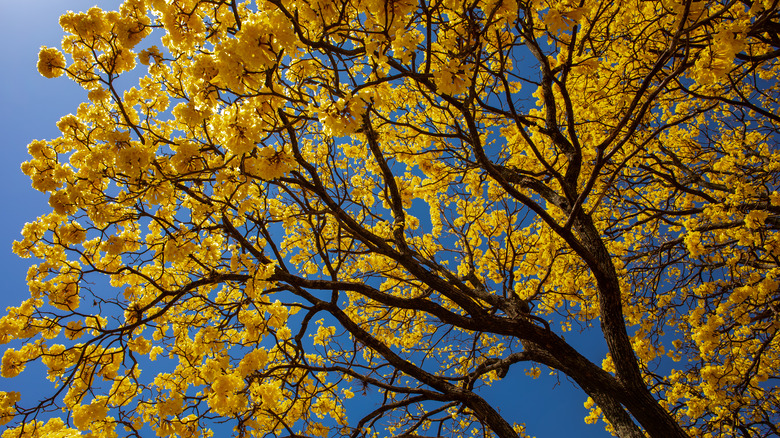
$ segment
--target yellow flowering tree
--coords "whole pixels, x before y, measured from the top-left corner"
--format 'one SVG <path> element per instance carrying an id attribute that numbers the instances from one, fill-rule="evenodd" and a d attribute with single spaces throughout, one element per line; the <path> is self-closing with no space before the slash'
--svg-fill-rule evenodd
<path id="1" fill-rule="evenodd" d="M 780 434 L 780 340 L 780 85 L 780 8 L 777 1 L 670 0 L 582 1 L 558 0 L 415 1 L 405 0 L 126 0 L 119 10 L 67 13 L 60 22 L 66 34 L 61 49 L 42 47 L 38 69 L 44 77 L 66 76 L 88 90 L 88 100 L 59 121 L 60 138 L 32 141 L 23 169 L 36 189 L 48 194 L 52 210 L 25 226 L 14 252 L 37 260 L 26 276 L 31 296 L 0 319 L 0 340 L 9 345 L 2 357 L 2 377 L 13 378 L 34 362 L 47 371 L 52 391 L 41 401 L 13 391 L 0 392 L 0 421 L 9 427 L 2 437 L 63 436 L 210 436 L 215 425 L 234 428 L 236 436 L 524 436 L 523 418 L 508 418 L 480 392 L 517 368 L 536 378 L 543 369 L 567 376 L 582 389 L 590 423 L 600 418 L 620 437 L 760 437 Z M 563 339 L 570 329 L 604 340 L 609 355 L 594 364 Z M 368 391 L 377 395 L 374 409 L 354 410 L 350 397 Z"/>

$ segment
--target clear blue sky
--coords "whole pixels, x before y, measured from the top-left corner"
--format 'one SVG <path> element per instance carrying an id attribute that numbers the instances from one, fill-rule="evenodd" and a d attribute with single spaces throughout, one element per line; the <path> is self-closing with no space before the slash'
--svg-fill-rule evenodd
<path id="1" fill-rule="evenodd" d="M 26 146 L 32 139 L 49 139 L 59 135 L 55 122 L 64 115 L 75 112 L 77 105 L 87 97 L 80 87 L 65 78 L 45 79 L 36 70 L 37 56 L 40 46 L 59 46 L 62 35 L 58 22 L 58 16 L 67 10 L 83 11 L 96 4 L 107 9 L 118 6 L 118 1 L 72 0 L 0 0 L 0 52 L 3 66 L 0 70 L 0 131 L 3 135 L 3 157 L 0 161 L 0 201 L 4 207 L 0 218 L 0 274 L 2 290 L 0 294 L 0 309 L 17 304 L 28 296 L 25 280 L 26 269 L 33 261 L 20 259 L 11 253 L 11 243 L 18 238 L 23 224 L 48 211 L 47 197 L 33 190 L 27 177 L 20 172 L 20 163 L 26 160 Z M 530 381 L 518 367 L 487 395 L 511 421 L 526 422 L 529 433 L 541 437 L 608 437 L 602 425 L 586 425 L 582 419 L 587 413 L 583 406 L 585 395 L 564 378 L 560 383 L 548 378 Z M 0 390 L 19 390 L 21 383 L 27 391 L 34 385 L 39 390 L 44 390 L 49 383 L 34 369 L 29 369 L 18 378 L 11 381 L 0 378 Z M 587 347 L 590 359 L 599 361 L 603 354 L 600 341 Z M 566 338 L 575 342 L 573 334 Z"/>

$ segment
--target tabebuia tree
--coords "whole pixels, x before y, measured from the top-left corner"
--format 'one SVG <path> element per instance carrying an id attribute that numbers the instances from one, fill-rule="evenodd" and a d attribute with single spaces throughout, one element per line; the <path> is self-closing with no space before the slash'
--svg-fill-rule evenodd
<path id="1" fill-rule="evenodd" d="M 591 423 L 600 419 L 619 437 L 762 437 L 779 435 L 780 413 L 780 233 L 780 7 L 777 0 L 484 0 L 232 0 L 128 0 L 116 11 L 69 12 L 59 20 L 66 34 L 61 48 L 41 48 L 38 69 L 46 77 L 66 76 L 88 90 L 87 101 L 59 121 L 60 138 L 32 141 L 23 169 L 36 189 L 48 194 L 51 210 L 26 226 L 13 251 L 36 262 L 26 275 L 31 297 L 0 319 L 3 378 L 46 370 L 51 389 L 41 398 L 0 391 L 0 419 L 8 428 L 2 437 L 95 436 L 210 436 L 216 429 L 244 437 L 525 436 L 522 417 L 485 399 L 485 385 L 509 385 L 550 372 L 577 383 Z M 608 354 L 594 363 L 564 339 L 570 330 L 604 344 Z"/>

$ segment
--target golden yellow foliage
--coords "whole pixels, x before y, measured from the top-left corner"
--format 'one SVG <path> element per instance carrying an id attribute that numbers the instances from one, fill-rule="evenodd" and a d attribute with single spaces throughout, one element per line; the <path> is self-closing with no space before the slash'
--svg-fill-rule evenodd
<path id="1" fill-rule="evenodd" d="M 68 12 L 59 22 L 66 33 L 61 49 L 42 47 L 37 68 L 44 77 L 66 76 L 86 89 L 86 102 L 57 123 L 60 138 L 32 141 L 22 169 L 37 190 L 48 194 L 51 211 L 25 226 L 14 252 L 38 260 L 26 275 L 32 297 L 0 318 L 3 377 L 13 378 L 38 361 L 56 386 L 47 400 L 28 400 L 24 393 L 0 392 L 0 422 L 11 424 L 2 437 L 142 435 L 208 437 L 218 425 L 228 424 L 237 436 L 527 436 L 523 420 L 487 402 L 481 389 L 522 368 L 531 379 L 551 371 L 569 377 L 583 390 L 588 424 L 604 419 L 607 430 L 623 437 L 777 436 L 780 419 L 780 233 L 780 69 L 780 7 L 776 2 L 499 0 L 476 2 L 387 0 L 237 1 L 127 0 L 115 11 Z M 563 339 L 573 329 L 604 341 L 610 353 L 599 364 L 589 360 Z M 378 392 L 372 412 L 354 408 L 351 397 Z M 62 408 L 62 418 L 49 418 L 52 406 Z"/>

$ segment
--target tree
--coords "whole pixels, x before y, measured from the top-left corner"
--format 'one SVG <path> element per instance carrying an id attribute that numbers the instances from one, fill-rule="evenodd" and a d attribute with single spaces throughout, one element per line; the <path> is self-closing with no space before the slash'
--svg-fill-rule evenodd
<path id="1" fill-rule="evenodd" d="M 89 91 L 87 102 L 58 122 L 62 137 L 29 144 L 30 160 L 21 166 L 36 189 L 50 194 L 51 212 L 26 225 L 14 252 L 40 260 L 27 274 L 31 297 L 0 320 L 0 340 L 13 343 L 2 357 L 2 376 L 15 377 L 31 362 L 42 362 L 56 386 L 47 399 L 30 402 L 17 392 L 0 392 L 0 420 L 13 426 L 3 436 L 70 436 L 78 430 L 101 436 L 140 436 L 151 427 L 160 436 L 207 436 L 209 426 L 226 421 L 241 436 L 522 436 L 524 428 L 481 397 L 480 390 L 519 368 L 536 377 L 544 368 L 573 380 L 587 396 L 591 422 L 601 417 L 618 437 L 760 437 L 780 434 L 779 352 L 780 272 L 780 101 L 780 8 L 777 1 L 518 1 L 265 1 L 127 0 L 116 13 L 96 9 L 62 16 L 63 49 L 42 47 L 38 69 L 46 77 L 68 76 Z M 610 352 L 601 364 L 592 363 L 563 338 L 572 329 L 603 337 Z M 379 392 L 378 407 L 366 415 L 349 415 L 350 397 L 361 391 Z M 63 420 L 46 414 L 63 407 Z M 147 42 L 161 36 L 161 48 Z"/>

